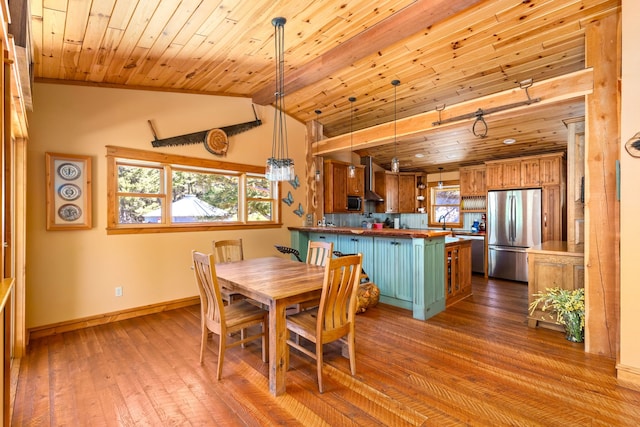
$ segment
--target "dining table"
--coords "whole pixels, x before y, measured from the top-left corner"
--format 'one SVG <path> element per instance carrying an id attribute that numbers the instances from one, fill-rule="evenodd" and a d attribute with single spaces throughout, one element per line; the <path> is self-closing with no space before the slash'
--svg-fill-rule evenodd
<path id="1" fill-rule="evenodd" d="M 320 298 L 323 283 L 325 268 L 276 256 L 241 260 L 232 262 L 216 264 L 216 273 L 220 285 L 235 293 L 239 293 L 268 307 L 269 313 L 269 390 L 273 395 L 278 396 L 286 393 L 286 369 L 287 345 L 286 310 L 288 306 L 310 300 Z"/>

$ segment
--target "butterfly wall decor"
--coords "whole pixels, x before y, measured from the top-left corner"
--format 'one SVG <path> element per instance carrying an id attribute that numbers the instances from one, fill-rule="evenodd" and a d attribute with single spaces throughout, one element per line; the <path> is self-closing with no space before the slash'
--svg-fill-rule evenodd
<path id="1" fill-rule="evenodd" d="M 289 181 L 289 182 L 294 189 L 297 189 L 300 185 L 299 179 L 298 175 L 295 175 L 294 179 Z"/>
<path id="2" fill-rule="evenodd" d="M 304 214 L 304 210 L 302 205 L 303 204 L 299 203 L 298 209 L 297 209 L 293 211 L 294 213 L 295 214 L 300 217 Z"/>
<path id="3" fill-rule="evenodd" d="M 291 192 L 289 191 L 286 198 L 284 198 L 281 200 L 289 206 L 291 206 L 294 201 L 294 199 Z"/>

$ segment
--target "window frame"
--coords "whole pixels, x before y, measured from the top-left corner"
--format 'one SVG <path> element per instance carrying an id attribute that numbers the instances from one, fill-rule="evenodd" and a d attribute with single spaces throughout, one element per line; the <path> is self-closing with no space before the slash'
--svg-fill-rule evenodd
<path id="1" fill-rule="evenodd" d="M 107 234 L 133 234 L 224 230 L 278 228 L 282 226 L 281 213 L 282 213 L 280 197 L 281 189 L 281 182 L 273 183 L 272 198 L 261 200 L 270 201 L 273 205 L 272 221 L 248 221 L 248 209 L 246 188 L 248 175 L 261 177 L 265 175 L 265 167 L 191 157 L 180 155 L 174 155 L 130 148 L 111 146 L 107 146 Z M 238 221 L 214 223 L 170 223 L 168 201 L 172 200 L 171 192 L 172 184 L 171 169 L 183 171 L 187 170 L 195 172 L 199 169 L 207 173 L 214 172 L 227 173 L 239 176 L 238 213 Z M 165 193 L 146 195 L 164 199 L 163 207 L 163 222 L 156 224 L 143 223 L 139 224 L 119 224 L 119 216 L 118 201 L 120 195 L 118 191 L 118 167 L 119 163 L 135 166 L 152 167 L 157 167 L 162 170 L 161 187 Z"/>
<path id="2" fill-rule="evenodd" d="M 434 212 L 437 206 L 456 206 L 454 205 L 438 205 L 434 204 L 435 196 L 434 190 L 438 189 L 438 182 L 430 182 L 427 186 L 429 198 L 428 197 L 429 202 L 428 227 L 442 227 L 442 223 L 438 222 Z M 462 197 L 460 194 L 458 206 L 459 218 L 459 222 L 450 222 L 446 221 L 446 228 L 461 228 L 463 225 L 463 214 L 461 205 L 462 201 Z M 457 187 L 459 194 L 460 192 L 460 184 L 459 180 L 452 180 L 448 181 L 443 181 L 443 187 Z"/>

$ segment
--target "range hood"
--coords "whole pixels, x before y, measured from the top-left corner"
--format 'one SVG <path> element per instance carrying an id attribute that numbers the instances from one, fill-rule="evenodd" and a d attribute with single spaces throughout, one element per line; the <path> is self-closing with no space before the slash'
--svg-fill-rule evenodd
<path id="1" fill-rule="evenodd" d="M 373 162 L 371 156 L 362 156 L 361 159 L 361 164 L 365 166 L 364 183 L 365 181 L 365 196 L 364 198 L 366 201 L 383 202 L 385 199 L 373 190 L 373 179 L 374 181 Z"/>

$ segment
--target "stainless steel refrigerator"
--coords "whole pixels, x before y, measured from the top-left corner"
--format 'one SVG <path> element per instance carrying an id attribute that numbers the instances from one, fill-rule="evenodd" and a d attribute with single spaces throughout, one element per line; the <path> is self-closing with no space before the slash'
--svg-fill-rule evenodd
<path id="1" fill-rule="evenodd" d="M 524 282 L 528 281 L 527 248 L 541 243 L 541 189 L 526 189 L 522 190 L 509 190 L 489 191 L 487 202 L 488 271 L 488 276 Z"/>

